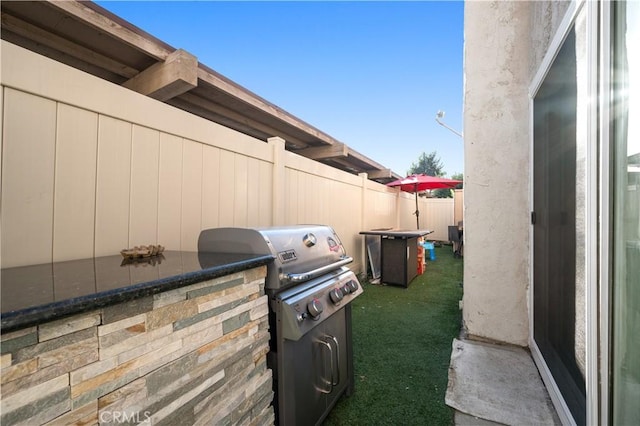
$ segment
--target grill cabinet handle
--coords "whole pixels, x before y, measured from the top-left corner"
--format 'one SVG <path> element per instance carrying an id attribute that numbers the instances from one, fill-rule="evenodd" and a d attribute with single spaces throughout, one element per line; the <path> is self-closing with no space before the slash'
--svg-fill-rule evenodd
<path id="1" fill-rule="evenodd" d="M 336 359 L 335 366 L 338 367 L 334 369 L 333 359 L 331 363 L 332 369 L 332 386 L 337 386 L 340 382 L 340 358 L 339 345 L 338 341 L 335 336 L 329 335 L 327 336 L 335 343 L 336 353 Z M 331 351 L 331 352 L 333 356 L 333 351 Z"/>
<path id="2" fill-rule="evenodd" d="M 330 367 L 330 380 L 328 380 L 324 377 L 322 377 L 322 384 L 326 384 L 327 388 L 316 386 L 317 390 L 323 393 L 328 394 L 332 392 L 334 387 L 340 384 L 340 359 L 339 344 L 337 338 L 331 335 L 326 335 L 317 342 L 323 347 L 327 348 L 329 353 Z M 318 370 L 324 372 L 324 368 L 322 368 Z M 333 345 L 335 345 L 335 352 L 333 346 Z M 323 362 L 323 367 L 324 367 L 324 360 Z"/>
<path id="3" fill-rule="evenodd" d="M 293 274 L 286 274 L 283 278 L 289 282 L 293 282 L 297 283 L 307 281 L 329 272 L 353 261 L 353 257 L 345 257 L 339 261 L 313 270 L 301 273 Z"/>
<path id="4" fill-rule="evenodd" d="M 320 386 L 316 386 L 316 389 L 322 393 L 326 394 L 330 394 L 333 389 L 333 382 L 332 384 L 333 376 L 333 352 L 330 344 L 322 339 L 317 342 L 323 347 L 328 348 L 330 354 L 331 364 L 330 369 L 331 367 L 331 376 L 332 374 L 331 380 L 327 380 L 324 376 L 324 363 L 322 360 L 322 368 L 319 368 L 319 372 L 322 372 L 323 374 L 321 378 L 322 385 L 327 385 L 327 388 L 322 387 Z"/>

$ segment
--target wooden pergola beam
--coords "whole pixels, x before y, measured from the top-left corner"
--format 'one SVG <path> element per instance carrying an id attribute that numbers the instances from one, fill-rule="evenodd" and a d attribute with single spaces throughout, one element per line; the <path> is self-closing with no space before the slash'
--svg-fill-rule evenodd
<path id="1" fill-rule="evenodd" d="M 47 4 L 52 7 L 63 11 L 68 15 L 101 31 L 158 60 L 163 61 L 171 54 L 171 50 L 166 47 L 159 44 L 157 40 L 151 39 L 146 35 L 132 30 L 102 13 L 102 8 L 94 6 L 92 2 L 74 1 L 63 1 L 47 0 Z M 98 11 L 93 9 L 97 7 Z"/>
<path id="2" fill-rule="evenodd" d="M 339 164 L 345 171 L 356 174 L 359 173 L 363 172 L 363 169 L 354 164 L 350 162 L 349 162 L 347 157 L 338 157 L 334 158 L 329 158 L 328 160 L 333 164 Z"/>
<path id="3" fill-rule="evenodd" d="M 285 124 L 305 133 L 323 143 L 330 145 L 335 144 L 337 141 L 328 135 L 271 103 L 226 78 L 202 64 L 200 66 L 198 78 L 206 82 L 212 86 L 217 90 L 225 93 L 254 108 L 262 114 L 266 114 L 281 121 Z"/>
<path id="4" fill-rule="evenodd" d="M 77 0 L 66 1 L 44 0 L 36 2 L 24 2 L 19 7 L 3 6 L 2 23 L 4 37 L 13 42 L 19 41 L 23 47 L 117 84 L 128 79 L 124 86 L 233 129 L 263 140 L 278 135 L 286 140 L 286 149 L 351 173 L 368 172 L 371 179 L 385 179 L 398 177 L 383 166 L 352 149 L 325 133 L 202 64 L 194 56 L 174 48 L 91 1 Z M 67 23 L 78 26 L 79 31 L 54 33 L 56 26 Z"/>
<path id="5" fill-rule="evenodd" d="M 123 86 L 140 93 L 161 101 L 166 101 L 197 87 L 198 61 L 196 57 L 180 48 L 172 53 L 167 57 L 166 61 L 157 63 L 148 68 L 124 83 Z"/>
<path id="6" fill-rule="evenodd" d="M 335 143 L 335 144 L 326 146 L 312 147 L 300 150 L 294 152 L 298 154 L 315 160 L 329 159 L 340 158 L 340 157 L 345 158 L 349 155 L 349 147 L 341 143 Z"/>
<path id="7" fill-rule="evenodd" d="M 387 169 L 375 170 L 367 170 L 366 172 L 368 176 L 369 179 L 384 179 L 391 178 L 393 177 L 391 169 L 385 168 Z"/>
<path id="8" fill-rule="evenodd" d="M 181 107 L 185 107 L 191 105 L 201 109 L 203 111 L 209 111 L 221 117 L 224 117 L 228 120 L 223 124 L 247 134 L 249 128 L 256 129 L 265 134 L 270 135 L 276 135 L 284 139 L 287 144 L 303 147 L 308 145 L 298 138 L 260 122 L 252 119 L 245 115 L 221 105 L 195 95 L 192 93 L 185 93 L 171 100 L 171 104 Z M 213 118 L 212 121 L 217 121 Z"/>
<path id="9" fill-rule="evenodd" d="M 131 78 L 137 74 L 138 70 L 132 68 L 71 41 L 56 35 L 39 27 L 32 25 L 20 19 L 3 12 L 1 13 L 1 21 L 3 29 L 35 42 L 53 49 L 92 65 L 102 68 L 108 71 L 127 78 Z"/>

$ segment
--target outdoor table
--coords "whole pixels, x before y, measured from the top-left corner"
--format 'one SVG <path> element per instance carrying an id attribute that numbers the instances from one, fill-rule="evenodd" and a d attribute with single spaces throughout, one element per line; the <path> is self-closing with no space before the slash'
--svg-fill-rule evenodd
<path id="1" fill-rule="evenodd" d="M 389 284 L 402 286 L 406 288 L 417 275 L 418 238 L 434 232 L 426 229 L 412 230 L 384 229 L 375 229 L 377 230 L 362 231 L 358 234 L 365 235 L 375 235 L 380 236 L 381 240 L 380 255 L 380 264 L 381 282 Z"/>

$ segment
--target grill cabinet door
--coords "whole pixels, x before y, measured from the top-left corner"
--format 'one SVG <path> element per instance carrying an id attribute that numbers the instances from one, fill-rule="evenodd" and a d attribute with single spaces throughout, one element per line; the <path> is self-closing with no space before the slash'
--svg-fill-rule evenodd
<path id="1" fill-rule="evenodd" d="M 279 388 L 279 425 L 316 425 L 321 423 L 348 385 L 350 374 L 348 367 L 348 357 L 351 349 L 347 347 L 347 322 L 344 308 L 336 312 L 297 341 L 286 340 L 282 342 L 282 355 Z"/>

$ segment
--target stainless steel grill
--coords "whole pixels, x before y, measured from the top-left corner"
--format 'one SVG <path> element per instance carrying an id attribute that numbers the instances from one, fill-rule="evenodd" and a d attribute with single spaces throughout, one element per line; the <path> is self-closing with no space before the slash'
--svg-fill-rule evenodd
<path id="1" fill-rule="evenodd" d="M 201 233 L 198 244 L 198 251 L 243 253 L 273 255 L 276 259 L 268 266 L 265 289 L 269 298 L 271 339 L 268 365 L 274 372 L 274 382 L 276 419 L 279 425 L 309 425 L 321 423 L 342 394 L 351 394 L 354 385 L 351 328 L 351 301 L 362 293 L 362 288 L 355 274 L 345 266 L 353 260 L 346 254 L 340 239 L 331 227 L 322 225 L 300 225 L 284 227 L 264 228 L 219 228 L 206 230 Z"/>

